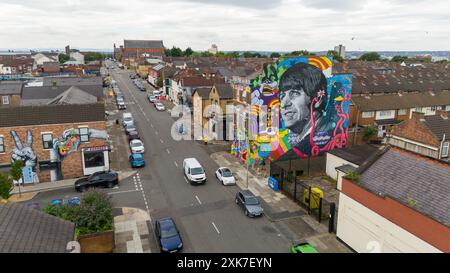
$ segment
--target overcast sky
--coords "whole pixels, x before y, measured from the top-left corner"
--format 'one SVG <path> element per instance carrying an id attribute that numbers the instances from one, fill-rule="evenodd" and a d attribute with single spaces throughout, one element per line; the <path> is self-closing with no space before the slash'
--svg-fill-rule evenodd
<path id="1" fill-rule="evenodd" d="M 72 48 L 112 48 L 113 43 L 123 44 L 123 39 L 162 39 L 166 47 L 178 46 L 183 49 L 189 46 L 195 50 L 206 50 L 213 43 L 217 44 L 220 50 L 290 51 L 304 49 L 314 51 L 330 49 L 339 44 L 343 44 L 350 50 L 450 50 L 450 0 L 247 0 L 104 0 L 0 0 L 0 48 L 62 48 L 69 43 Z"/>

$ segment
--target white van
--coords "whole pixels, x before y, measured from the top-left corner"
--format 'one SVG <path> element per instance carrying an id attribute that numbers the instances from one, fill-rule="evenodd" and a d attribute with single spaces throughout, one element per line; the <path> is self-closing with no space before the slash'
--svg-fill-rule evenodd
<path id="1" fill-rule="evenodd" d="M 122 118 L 123 126 L 126 127 L 128 125 L 132 125 L 134 124 L 134 120 L 131 113 L 127 112 L 128 113 L 123 113 Z"/>
<path id="2" fill-rule="evenodd" d="M 183 167 L 184 173 L 186 177 L 191 184 L 195 183 L 200 184 L 202 184 L 206 182 L 206 176 L 205 172 L 203 168 L 198 161 L 194 158 L 187 158 L 183 160 Z"/>

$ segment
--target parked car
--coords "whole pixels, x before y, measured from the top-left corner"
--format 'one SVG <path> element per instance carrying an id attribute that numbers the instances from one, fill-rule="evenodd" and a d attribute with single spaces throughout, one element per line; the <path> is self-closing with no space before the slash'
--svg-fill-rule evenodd
<path id="1" fill-rule="evenodd" d="M 81 204 L 81 199 L 78 197 L 71 197 L 73 198 L 55 199 L 51 201 L 51 205 L 56 206 L 65 204 L 63 205 L 66 205 L 77 206 Z"/>
<path id="2" fill-rule="evenodd" d="M 126 108 L 126 106 L 124 101 L 122 97 L 118 97 L 117 100 L 117 105 L 119 110 L 127 109 Z"/>
<path id="3" fill-rule="evenodd" d="M 235 177 L 234 176 L 230 169 L 225 167 L 222 167 L 218 169 L 215 174 L 218 180 L 224 185 L 235 185 L 236 183 Z"/>
<path id="4" fill-rule="evenodd" d="M 129 145 L 132 153 L 144 153 L 145 151 L 144 145 L 142 141 L 137 139 L 133 139 L 135 140 L 131 140 Z"/>
<path id="5" fill-rule="evenodd" d="M 293 244 L 290 249 L 290 252 L 293 253 L 319 253 L 313 246 L 306 242 L 304 242 L 297 244 Z"/>
<path id="6" fill-rule="evenodd" d="M 128 125 L 132 125 L 134 124 L 134 120 L 132 114 L 128 112 L 127 113 L 123 113 L 122 116 L 122 122 L 124 127 L 126 127 Z"/>
<path id="7" fill-rule="evenodd" d="M 136 139 L 140 139 L 139 133 L 136 131 L 130 131 L 128 134 L 128 141 L 130 141 Z"/>
<path id="8" fill-rule="evenodd" d="M 239 191 L 236 195 L 235 201 L 244 211 L 246 216 L 252 217 L 261 216 L 262 216 L 263 212 L 263 209 L 259 201 L 256 197 L 252 192 L 248 190 L 243 190 L 245 191 Z"/>
<path id="9" fill-rule="evenodd" d="M 136 153 L 129 156 L 129 161 L 132 168 L 138 167 L 142 167 L 145 166 L 145 161 L 143 155 L 141 154 Z"/>
<path id="10" fill-rule="evenodd" d="M 189 182 L 193 183 L 202 184 L 206 182 L 206 176 L 205 172 L 203 168 L 198 161 L 194 158 L 187 158 L 183 160 L 183 168 L 184 174 L 188 180 Z"/>
<path id="11" fill-rule="evenodd" d="M 175 223 L 172 218 L 164 218 L 156 221 L 155 226 L 155 231 L 161 251 L 162 252 L 168 252 L 172 253 L 181 251 L 183 247 L 182 239 L 178 230 Z"/>
<path id="12" fill-rule="evenodd" d="M 130 75 L 131 80 L 132 79 L 136 79 L 136 74 L 132 73 Z"/>
<path id="13" fill-rule="evenodd" d="M 82 192 L 86 190 L 91 187 L 104 187 L 111 188 L 118 184 L 119 183 L 118 179 L 118 175 L 116 172 L 112 171 L 100 171 L 102 172 L 97 172 L 93 174 L 88 177 L 82 178 L 77 180 L 74 185 L 75 186 L 75 190 L 79 192 Z"/>
<path id="14" fill-rule="evenodd" d="M 163 104 L 159 102 L 155 104 L 157 110 L 160 111 L 165 111 L 165 107 L 164 104 Z"/>
<path id="15" fill-rule="evenodd" d="M 155 96 L 154 95 L 150 95 L 149 93 L 148 98 L 148 100 L 152 103 L 153 103 L 157 100 Z"/>
<path id="16" fill-rule="evenodd" d="M 135 128 L 134 124 L 128 124 L 127 126 L 126 124 L 125 131 L 127 135 L 131 132 L 133 131 L 137 131 L 136 126 Z"/>

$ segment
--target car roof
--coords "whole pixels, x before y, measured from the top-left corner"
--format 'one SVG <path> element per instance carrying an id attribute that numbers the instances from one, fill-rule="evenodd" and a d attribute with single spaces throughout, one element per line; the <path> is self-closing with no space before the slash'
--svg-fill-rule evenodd
<path id="1" fill-rule="evenodd" d="M 251 191 L 247 190 L 244 190 L 239 192 L 246 197 L 256 197 Z"/>
<path id="2" fill-rule="evenodd" d="M 188 164 L 192 166 L 190 167 L 202 167 L 201 165 L 196 158 L 187 158 L 183 160 Z"/>
<path id="3" fill-rule="evenodd" d="M 134 139 L 129 142 L 134 143 L 138 143 L 136 142 L 142 143 L 142 141 L 138 139 Z"/>

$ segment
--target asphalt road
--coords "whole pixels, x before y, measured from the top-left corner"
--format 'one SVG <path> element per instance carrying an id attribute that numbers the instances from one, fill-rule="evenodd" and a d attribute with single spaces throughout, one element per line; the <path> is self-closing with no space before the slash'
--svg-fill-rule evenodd
<path id="1" fill-rule="evenodd" d="M 147 93 L 139 91 L 130 80 L 128 72 L 123 70 L 110 70 L 110 73 L 117 82 L 127 102 L 127 111 L 133 114 L 138 130 L 143 139 L 146 151 L 144 155 L 147 166 L 139 170 L 143 190 L 152 220 L 169 216 L 174 219 L 181 233 L 184 243 L 184 252 L 229 252 L 233 253 L 270 252 L 288 252 L 290 243 L 274 224 L 264 217 L 256 218 L 247 218 L 234 201 L 235 194 L 240 189 L 236 186 L 224 187 L 215 179 L 214 172 L 218 167 L 199 142 L 191 141 L 176 141 L 171 136 L 171 127 L 174 121 L 166 111 L 159 112 L 147 99 Z M 205 185 L 192 186 L 185 180 L 181 166 L 183 159 L 189 157 L 195 157 L 203 165 L 208 179 Z M 126 194 L 117 194 L 114 198 L 126 199 Z"/>

